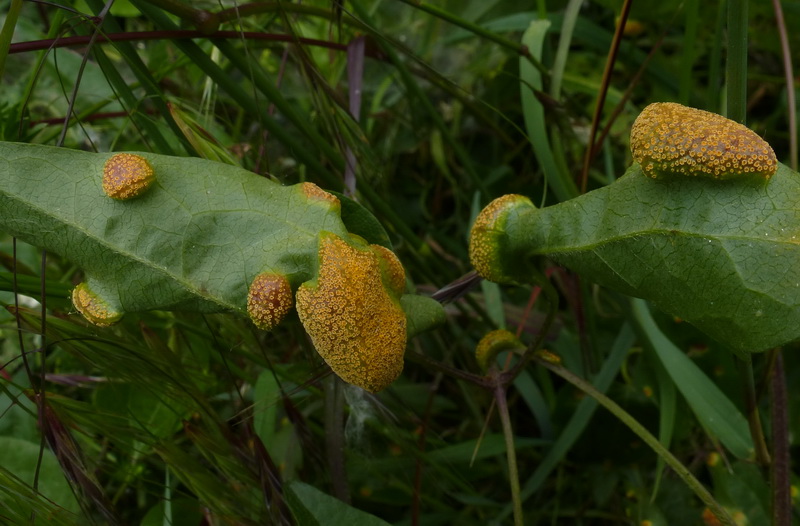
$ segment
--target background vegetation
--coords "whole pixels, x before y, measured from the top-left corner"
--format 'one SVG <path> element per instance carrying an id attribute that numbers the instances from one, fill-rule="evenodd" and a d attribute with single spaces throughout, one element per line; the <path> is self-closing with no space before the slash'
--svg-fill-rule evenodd
<path id="1" fill-rule="evenodd" d="M 537 204 L 554 204 L 611 182 L 631 164 L 627 135 L 635 117 L 648 102 L 674 101 L 721 113 L 746 116 L 747 124 L 770 142 L 782 162 L 797 164 L 790 49 L 800 49 L 798 34 L 785 31 L 800 21 L 800 2 L 720 2 L 680 1 L 463 1 L 203 2 L 78 0 L 53 3 L 1 2 L 6 21 L 0 36 L 0 131 L 3 139 L 98 151 L 146 151 L 229 162 L 288 184 L 306 180 L 354 196 L 385 225 L 416 292 L 441 296 L 447 303 L 447 324 L 410 342 L 410 350 L 464 372 L 482 375 L 473 355 L 477 343 L 488 331 L 505 326 L 528 344 L 541 337 L 567 370 L 591 383 L 653 433 L 740 524 L 789 524 L 798 510 L 788 488 L 796 473 L 787 455 L 800 433 L 800 392 L 791 388 L 800 371 L 794 345 L 769 353 L 743 364 L 692 327 L 552 266 L 547 269 L 560 298 L 554 322 L 544 324 L 550 308 L 538 289 L 456 281 L 470 271 L 466 244 L 471 220 L 489 200 L 509 192 L 527 195 Z M 5 236 L 0 243 L 0 413 L 0 522 L 15 524 L 204 524 L 315 523 L 459 525 L 520 522 L 539 524 L 716 524 L 707 507 L 642 439 L 585 392 L 538 363 L 525 368 L 506 392 L 498 393 L 416 359 L 389 389 L 373 397 L 339 382 L 315 354 L 296 317 L 268 335 L 232 316 L 158 312 L 129 317 L 110 330 L 88 326 L 66 299 L 82 272 L 68 262 Z M 757 454 L 736 423 L 742 414 L 765 429 L 768 444 Z M 725 65 L 728 56 L 749 58 L 745 70 Z M 517 472 L 505 455 L 512 433 Z"/>

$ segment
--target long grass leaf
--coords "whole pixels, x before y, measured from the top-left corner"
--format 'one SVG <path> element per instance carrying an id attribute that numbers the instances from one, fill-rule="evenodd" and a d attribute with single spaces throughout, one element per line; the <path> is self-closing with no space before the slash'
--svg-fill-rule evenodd
<path id="1" fill-rule="evenodd" d="M 585 430 L 598 405 L 594 399 L 585 398 L 580 403 L 570 419 L 534 472 L 522 486 L 521 495 L 523 501 L 533 495 L 566 455 Z M 612 381 L 619 371 L 624 359 L 635 340 L 635 335 L 630 325 L 624 324 L 620 330 L 612 346 L 608 357 L 592 383 L 601 392 L 607 391 Z M 508 504 L 498 518 L 506 517 L 512 510 Z"/>
<path id="2" fill-rule="evenodd" d="M 537 98 L 535 92 L 543 90 L 542 74 L 526 60 L 520 58 L 520 92 L 526 129 L 537 159 L 544 173 L 547 182 L 560 201 L 565 201 L 578 195 L 577 189 L 569 176 L 559 170 L 548 137 L 544 108 L 542 104 Z M 541 57 L 544 39 L 551 24 L 549 20 L 533 20 L 523 35 L 522 41 L 528 48 L 534 57 Z"/>
<path id="3" fill-rule="evenodd" d="M 652 317 L 646 302 L 640 299 L 632 299 L 633 317 L 654 351 L 677 387 L 692 409 L 699 421 L 710 434 L 716 437 L 736 456 L 743 459 L 749 458 L 753 454 L 754 448 L 747 421 L 738 409 L 724 394 L 699 368 L 694 362 L 690 359 L 663 334 Z"/>

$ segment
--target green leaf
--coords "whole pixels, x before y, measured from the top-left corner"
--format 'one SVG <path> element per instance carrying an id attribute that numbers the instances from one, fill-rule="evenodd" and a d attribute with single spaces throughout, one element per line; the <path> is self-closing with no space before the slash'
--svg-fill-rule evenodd
<path id="1" fill-rule="evenodd" d="M 165 513 L 165 502 L 159 502 L 149 510 L 139 524 L 139 526 L 163 526 L 166 524 L 172 526 L 194 526 L 203 522 L 202 506 L 199 502 L 187 499 L 177 499 L 169 503 L 171 508 L 171 514 Z"/>
<path id="2" fill-rule="evenodd" d="M 20 481 L 32 486 L 40 448 L 39 444 L 11 437 L 0 437 L 0 465 L 3 469 L 0 473 L 0 509 L 4 509 L 0 515 L 11 514 L 29 519 L 32 507 L 39 509 L 43 505 L 49 507 L 46 499 L 70 512 L 79 512 L 79 506 L 67 481 L 55 457 L 49 450 L 45 449 L 39 475 L 39 491 L 41 495 L 27 495 L 23 488 L 14 489 Z M 69 519 L 69 513 L 55 512 L 64 520 Z M 11 473 L 16 479 L 14 484 L 6 480 Z"/>
<path id="3" fill-rule="evenodd" d="M 413 313 L 413 315 L 409 315 L 406 331 L 409 338 L 443 324 L 445 321 L 445 313 L 441 304 L 437 301 L 429 297 L 405 294 L 401 297 L 400 303 L 403 309 L 407 313 Z"/>
<path id="4" fill-rule="evenodd" d="M 541 74 L 526 57 L 520 57 L 521 97 L 526 130 L 537 159 L 543 170 L 547 181 L 560 201 L 564 201 L 576 196 L 578 193 L 573 181 L 558 169 L 552 148 L 549 143 L 543 104 L 536 98 L 534 90 L 543 91 Z M 544 39 L 551 25 L 550 20 L 533 20 L 523 35 L 522 44 L 526 46 L 535 58 L 541 58 Z"/>
<path id="5" fill-rule="evenodd" d="M 375 244 L 383 246 L 388 249 L 392 249 L 392 245 L 388 235 L 383 227 L 373 214 L 358 202 L 339 192 L 328 191 L 339 199 L 341 204 L 341 216 L 342 220 L 349 232 L 356 234 L 362 237 L 371 244 Z"/>
<path id="6" fill-rule="evenodd" d="M 348 232 L 337 207 L 322 199 L 310 199 L 303 191 L 303 185 L 282 186 L 240 168 L 204 160 L 142 153 L 156 171 L 154 187 L 138 198 L 123 202 L 108 198 L 100 187 L 103 165 L 110 154 L 97 154 L 37 145 L 0 143 L 0 229 L 21 239 L 59 254 L 82 267 L 92 292 L 118 312 L 136 312 L 152 310 L 224 311 L 246 313 L 247 289 L 256 275 L 266 271 L 286 275 L 294 287 L 315 277 L 319 232 L 326 231 L 347 239 Z M 385 245 L 385 234 L 365 210 L 357 211 L 348 203 L 348 218 L 366 226 L 358 231 Z"/>
<path id="7" fill-rule="evenodd" d="M 746 419 L 736 407 L 685 353 L 675 346 L 660 330 L 653 319 L 645 302 L 641 300 L 633 300 L 633 314 L 656 354 L 674 383 L 684 397 L 702 425 L 713 435 L 717 437 L 737 457 L 745 459 L 751 457 L 754 448 Z"/>
<path id="8" fill-rule="evenodd" d="M 280 400 L 280 390 L 274 371 L 267 369 L 262 371 L 255 383 L 254 394 L 254 428 L 257 434 L 264 444 L 272 446 L 276 432 L 277 422 L 277 401 Z"/>
<path id="9" fill-rule="evenodd" d="M 307 484 L 295 480 L 285 486 L 286 498 L 291 510 L 299 524 L 311 526 L 389 526 L 387 522 L 365 512 L 352 507 L 326 494 Z"/>
<path id="10" fill-rule="evenodd" d="M 541 209 L 522 204 L 507 216 L 499 249 L 504 254 L 503 269 L 519 274 L 520 262 L 544 255 L 604 286 L 629 295 L 650 300 L 661 309 L 692 324 L 735 351 L 756 353 L 800 338 L 800 203 L 800 175 L 782 164 L 768 183 L 753 181 L 719 181 L 697 177 L 656 180 L 644 176 L 636 164 L 624 176 L 612 184 L 556 206 Z"/>

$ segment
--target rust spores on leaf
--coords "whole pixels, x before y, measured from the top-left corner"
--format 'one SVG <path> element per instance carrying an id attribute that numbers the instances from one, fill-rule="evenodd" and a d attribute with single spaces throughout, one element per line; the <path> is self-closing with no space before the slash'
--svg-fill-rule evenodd
<path id="1" fill-rule="evenodd" d="M 767 180 L 777 171 L 777 159 L 770 145 L 754 132 L 741 124 L 713 113 L 673 103 L 655 103 L 646 107 L 634 122 L 631 132 L 631 149 L 634 161 L 639 163 L 644 173 L 653 178 L 671 175 L 702 176 L 717 179 L 725 179 L 743 176 L 759 176 Z"/>
<path id="2" fill-rule="evenodd" d="M 123 314 L 110 306 L 107 302 L 94 293 L 85 281 L 76 286 L 72 293 L 72 301 L 77 310 L 83 315 L 83 317 L 93 324 L 102 327 L 107 327 L 112 325 L 117 322 L 122 318 Z"/>
<path id="3" fill-rule="evenodd" d="M 126 153 L 119 153 L 110 157 L 104 165 L 102 183 L 104 191 L 109 197 L 119 200 L 127 200 L 143 194 L 151 185 L 155 178 L 154 170 L 148 161 L 140 155 Z"/>
<path id="4" fill-rule="evenodd" d="M 528 198 L 518 194 L 507 194 L 492 201 L 479 213 L 471 230 L 469 242 L 469 251 L 471 263 L 480 276 L 491 281 L 502 283 L 507 283 L 515 281 L 514 277 L 504 270 L 505 265 L 518 263 L 511 261 L 506 261 L 502 254 L 502 247 L 505 235 L 504 225 L 508 214 L 519 208 L 530 208 L 534 206 Z"/>
<path id="5" fill-rule="evenodd" d="M 487 371 L 495 362 L 497 356 L 500 352 L 506 350 L 521 349 L 525 347 L 514 334 L 505 329 L 499 329 L 490 332 L 483 336 L 476 346 L 475 358 L 482 370 Z"/>
<path id="6" fill-rule="evenodd" d="M 296 303 L 299 317 L 319 353 L 337 375 L 345 381 L 371 392 L 381 391 L 397 378 L 402 370 L 406 339 L 406 318 L 395 293 L 385 286 L 382 279 L 379 258 L 369 246 L 357 247 L 331 233 L 321 232 L 319 244 L 319 272 L 316 282 L 306 282 L 298 289 Z"/>
<path id="7" fill-rule="evenodd" d="M 329 203 L 333 208 L 340 208 L 340 201 L 336 196 L 324 190 L 315 184 L 308 182 L 299 183 L 303 192 L 311 201 L 321 201 Z"/>
<path id="8" fill-rule="evenodd" d="M 400 296 L 404 293 L 406 287 L 405 274 L 404 268 L 394 252 L 383 246 L 373 244 L 369 246 L 378 257 L 384 281 L 391 289 L 395 295 Z"/>
<path id="9" fill-rule="evenodd" d="M 284 276 L 271 273 L 263 273 L 256 276 L 249 288 L 247 304 L 247 311 L 250 318 L 257 327 L 264 330 L 271 330 L 281 322 L 291 309 L 293 302 L 293 296 L 289 280 Z"/>

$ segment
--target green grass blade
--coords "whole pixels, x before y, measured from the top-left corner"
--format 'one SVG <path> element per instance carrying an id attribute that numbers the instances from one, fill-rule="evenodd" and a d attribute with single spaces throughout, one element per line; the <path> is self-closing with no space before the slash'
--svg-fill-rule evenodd
<path id="1" fill-rule="evenodd" d="M 645 301 L 633 298 L 632 303 L 634 319 L 675 384 L 692 409 L 701 425 L 712 435 L 716 437 L 738 458 L 746 459 L 752 456 L 754 448 L 747 421 L 738 409 L 706 375 L 678 348 L 661 332 L 654 320 Z"/>
<path id="2" fill-rule="evenodd" d="M 561 433 L 557 438 L 534 472 L 522 486 L 521 496 L 524 501 L 536 492 L 547 478 L 563 459 L 585 430 L 598 405 L 596 400 L 589 398 L 584 398 L 579 404 L 573 415 Z M 592 383 L 601 392 L 605 392 L 610 386 L 635 339 L 635 334 L 629 325 L 625 323 L 620 330 L 612 346 L 608 357 Z M 512 510 L 508 504 L 504 509 L 499 519 L 507 516 Z"/>
<path id="3" fill-rule="evenodd" d="M 536 97 L 534 90 L 539 91 L 543 89 L 541 73 L 526 60 L 520 58 L 520 93 L 526 130 L 537 159 L 544 173 L 547 183 L 552 189 L 559 201 L 566 201 L 578 195 L 577 189 L 571 178 L 559 170 L 549 142 L 544 110 L 543 106 Z M 551 24 L 548 20 L 533 20 L 523 35 L 522 41 L 528 48 L 534 57 L 541 57 L 544 39 Z"/>

